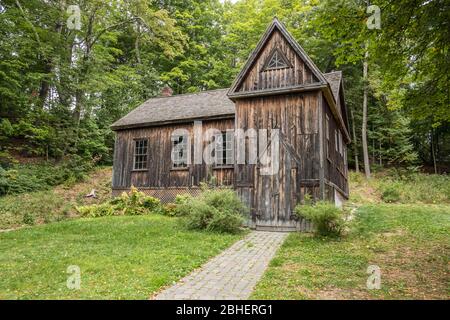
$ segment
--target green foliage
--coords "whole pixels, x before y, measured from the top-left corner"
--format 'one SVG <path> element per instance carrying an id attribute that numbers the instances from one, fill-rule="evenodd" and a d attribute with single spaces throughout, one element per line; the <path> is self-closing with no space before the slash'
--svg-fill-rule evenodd
<path id="1" fill-rule="evenodd" d="M 183 216 L 189 214 L 184 209 L 186 204 L 190 201 L 191 201 L 192 197 L 190 195 L 186 194 L 178 194 L 180 195 L 176 195 L 175 202 L 176 203 L 170 203 L 160 206 L 160 213 L 164 215 L 171 216 Z"/>
<path id="2" fill-rule="evenodd" d="M 202 229 L 220 232 L 237 233 L 244 222 L 243 215 L 248 210 L 237 196 L 233 190 L 227 189 L 207 189 L 200 196 L 186 199 L 186 201 L 177 205 L 177 213 L 181 216 L 186 216 L 186 223 L 189 229 Z"/>
<path id="3" fill-rule="evenodd" d="M 78 3 L 82 14 L 81 30 L 72 33 L 63 22 L 68 18 L 65 10 L 51 1 L 29 0 L 21 2 L 22 9 L 13 1 L 5 1 L 2 5 L 0 28 L 0 152 L 67 161 L 77 156 L 85 163 L 111 164 L 114 135 L 108 126 L 149 98 L 158 95 L 162 85 L 170 85 L 177 94 L 229 87 L 274 16 L 278 17 L 323 72 L 341 69 L 344 74 L 346 103 L 351 124 L 355 131 L 354 148 L 349 148 L 348 161 L 354 163 L 354 155 L 361 153 L 362 94 L 364 86 L 368 86 L 368 142 L 372 163 L 407 166 L 419 164 L 436 167 L 436 172 L 448 171 L 450 160 L 450 121 L 448 109 L 449 66 L 448 47 L 449 32 L 446 0 L 437 0 L 425 4 L 411 0 L 388 1 L 380 0 L 376 3 L 382 10 L 382 26 L 380 30 L 367 29 L 367 1 L 303 0 L 242 0 L 235 2 L 215 0 L 165 1 L 138 0 L 114 2 L 91 0 Z M 368 82 L 362 79 L 362 64 L 367 44 L 369 72 Z M 0 164 L 7 163 L 0 154 Z M 69 178 L 71 184 L 80 177 Z"/>
<path id="4" fill-rule="evenodd" d="M 111 204 L 112 203 L 107 202 L 106 203 L 100 204 L 95 204 L 86 206 L 82 206 L 76 207 L 76 209 L 81 216 L 86 217 L 92 217 L 111 216 L 116 215 L 116 212 Z"/>
<path id="5" fill-rule="evenodd" d="M 14 166 L 7 170 L 0 167 L 0 195 L 12 194 L 16 194 L 41 190 L 49 189 L 50 187 L 62 184 L 68 181 L 73 184 L 78 181 L 81 181 L 92 168 L 92 165 L 81 161 L 75 161 L 73 157 L 70 161 L 55 165 L 50 163 L 19 165 Z"/>
<path id="6" fill-rule="evenodd" d="M 152 197 L 147 196 L 136 188 L 132 187 L 129 193 L 124 192 L 120 197 L 117 197 L 110 201 L 100 204 L 85 206 L 81 206 L 76 208 L 78 212 L 81 216 L 93 217 L 127 215 L 125 216 L 144 215 L 152 213 L 161 212 L 161 207 L 160 200 Z"/>
<path id="7" fill-rule="evenodd" d="M 177 204 L 171 203 L 167 203 L 169 204 L 162 205 L 159 212 L 160 213 L 164 215 L 175 217 L 173 216 L 179 216 L 177 209 Z"/>
<path id="8" fill-rule="evenodd" d="M 9 195 L 0 197 L 0 229 L 4 229 L 20 227 L 24 224 L 31 225 L 56 221 L 67 217 L 69 204 L 66 199 L 58 195 L 52 191 L 40 191 L 36 192 L 10 196 Z"/>
<path id="9" fill-rule="evenodd" d="M 311 205 L 297 205 L 295 209 L 296 214 L 300 217 L 304 218 L 312 222 L 316 230 L 316 234 L 320 236 L 339 236 L 343 233 L 345 226 L 345 214 L 343 210 L 337 207 L 333 204 L 325 201 L 321 201 Z"/>
<path id="10" fill-rule="evenodd" d="M 381 197 L 384 202 L 390 203 L 397 202 L 400 200 L 401 196 L 399 188 L 399 185 L 393 183 L 386 186 L 382 189 Z"/>
<path id="11" fill-rule="evenodd" d="M 431 204 L 446 203 L 450 203 L 450 177 L 447 175 L 440 175 L 419 173 L 416 167 L 410 168 L 398 168 L 384 169 L 374 173 L 373 177 L 368 180 L 360 174 L 354 172 L 350 172 L 350 180 L 351 188 L 350 195 L 352 199 L 358 202 L 375 201 L 379 201 L 379 197 L 383 202 L 416 203 L 426 203 Z"/>
<path id="12" fill-rule="evenodd" d="M 23 216 L 23 223 L 29 225 L 34 225 L 35 223 L 35 217 L 29 212 L 25 212 L 25 214 Z"/>
<path id="13" fill-rule="evenodd" d="M 192 197 L 190 195 L 186 194 L 177 194 L 175 200 L 175 204 L 180 205 L 187 203 Z"/>

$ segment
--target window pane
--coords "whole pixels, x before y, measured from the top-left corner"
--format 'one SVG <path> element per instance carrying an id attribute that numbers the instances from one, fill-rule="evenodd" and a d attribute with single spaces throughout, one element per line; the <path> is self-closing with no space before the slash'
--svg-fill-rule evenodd
<path id="1" fill-rule="evenodd" d="M 145 169 L 147 168 L 148 150 L 148 140 L 146 139 L 138 139 L 140 140 L 135 140 L 134 151 L 134 170 L 140 170 Z"/>
<path id="2" fill-rule="evenodd" d="M 183 167 L 187 167 L 187 160 L 188 152 L 186 151 L 187 147 L 187 138 L 188 137 L 180 135 L 182 136 L 172 136 L 172 143 L 173 141 L 172 149 L 173 168 Z"/>

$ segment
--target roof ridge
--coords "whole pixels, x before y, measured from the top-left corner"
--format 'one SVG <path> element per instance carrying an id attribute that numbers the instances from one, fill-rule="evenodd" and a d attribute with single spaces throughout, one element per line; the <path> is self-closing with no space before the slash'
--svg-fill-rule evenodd
<path id="1" fill-rule="evenodd" d="M 343 73 L 342 70 L 335 70 L 337 71 L 326 72 L 328 73 L 323 73 L 324 75 L 327 74 L 339 73 L 342 74 Z"/>
<path id="2" fill-rule="evenodd" d="M 169 96 L 159 96 L 151 97 L 146 100 L 147 101 L 151 99 L 170 98 L 178 97 L 183 96 L 197 95 L 205 93 L 220 91 L 229 90 L 229 88 L 221 88 L 219 89 L 205 90 L 197 92 L 189 93 L 177 94 Z"/>

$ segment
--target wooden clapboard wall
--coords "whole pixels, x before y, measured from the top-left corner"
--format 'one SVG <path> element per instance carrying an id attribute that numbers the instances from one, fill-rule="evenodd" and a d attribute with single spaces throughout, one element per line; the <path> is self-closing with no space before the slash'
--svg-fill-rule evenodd
<path id="1" fill-rule="evenodd" d="M 200 165 L 191 164 L 186 168 L 181 169 L 177 168 L 173 168 L 171 157 L 172 144 L 171 140 L 171 136 L 174 130 L 179 129 L 185 129 L 189 131 L 191 141 L 192 149 L 191 153 L 193 158 L 193 122 L 183 124 L 179 124 L 122 130 L 116 132 L 113 174 L 113 189 L 123 189 L 130 188 L 131 185 L 142 188 L 161 188 L 198 187 L 201 182 L 214 181 L 219 185 L 233 186 L 234 182 L 234 168 L 218 168 L 204 163 Z M 140 139 L 143 138 L 148 139 L 149 146 L 147 171 L 133 171 L 134 139 Z M 203 131 L 213 128 L 221 131 L 225 131 L 234 127 L 234 119 L 224 119 L 220 120 L 203 121 Z M 204 141 L 203 149 L 209 141 Z"/>

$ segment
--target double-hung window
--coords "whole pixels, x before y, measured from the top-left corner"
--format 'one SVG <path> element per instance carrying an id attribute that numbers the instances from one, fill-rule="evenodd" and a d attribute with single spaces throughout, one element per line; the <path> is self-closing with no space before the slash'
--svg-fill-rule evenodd
<path id="1" fill-rule="evenodd" d="M 186 135 L 173 135 L 172 138 L 172 156 L 173 168 L 187 168 L 188 164 L 188 149 L 187 151 L 188 143 L 188 136 Z"/>
<path id="2" fill-rule="evenodd" d="M 148 139 L 137 139 L 135 140 L 134 141 L 134 153 L 133 170 L 146 170 L 148 167 Z"/>
<path id="3" fill-rule="evenodd" d="M 216 138 L 217 144 L 215 151 L 216 155 L 216 166 L 222 166 L 233 165 L 233 131 L 224 131 Z"/>

